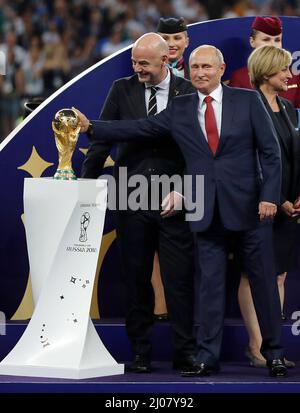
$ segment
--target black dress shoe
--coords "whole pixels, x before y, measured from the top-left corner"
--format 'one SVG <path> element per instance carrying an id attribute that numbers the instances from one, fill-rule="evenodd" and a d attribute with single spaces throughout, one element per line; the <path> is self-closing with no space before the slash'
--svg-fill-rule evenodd
<path id="1" fill-rule="evenodd" d="M 210 376 L 210 375 L 218 372 L 219 371 L 219 367 L 218 365 L 212 366 L 210 366 L 204 363 L 199 363 L 192 368 L 181 372 L 182 377 L 193 377 Z"/>
<path id="2" fill-rule="evenodd" d="M 161 314 L 154 314 L 154 321 L 159 322 L 165 322 L 169 321 L 169 318 L 168 313 L 165 313 Z"/>
<path id="3" fill-rule="evenodd" d="M 195 366 L 198 367 L 198 365 L 196 359 L 194 355 L 189 355 L 187 356 L 174 358 L 173 363 L 173 369 L 182 371 L 186 369 L 188 370 L 190 368 Z"/>
<path id="4" fill-rule="evenodd" d="M 150 373 L 151 371 L 151 363 L 149 358 L 143 355 L 136 355 L 133 362 L 128 366 L 127 366 L 126 370 L 136 373 Z"/>
<path id="5" fill-rule="evenodd" d="M 280 359 L 274 359 L 270 361 L 267 361 L 267 365 L 269 369 L 269 373 L 271 377 L 283 377 L 287 375 L 287 368 L 285 365 L 285 364 L 284 360 Z"/>

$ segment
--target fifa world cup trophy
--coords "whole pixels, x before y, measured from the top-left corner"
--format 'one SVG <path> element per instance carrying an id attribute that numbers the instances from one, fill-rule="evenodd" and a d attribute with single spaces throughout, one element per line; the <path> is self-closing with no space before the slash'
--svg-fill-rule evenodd
<path id="1" fill-rule="evenodd" d="M 79 119 L 75 111 L 71 109 L 60 109 L 56 114 L 52 123 L 52 128 L 54 132 L 56 146 L 58 150 L 59 160 L 58 168 L 54 176 L 54 179 L 71 180 L 75 180 L 77 179 L 74 172 L 72 168 L 72 157 L 78 138 L 80 131 L 80 124 Z"/>

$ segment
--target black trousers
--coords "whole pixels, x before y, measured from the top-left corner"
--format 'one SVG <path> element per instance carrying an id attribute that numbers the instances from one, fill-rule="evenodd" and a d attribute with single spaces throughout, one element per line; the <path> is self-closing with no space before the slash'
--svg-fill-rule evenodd
<path id="1" fill-rule="evenodd" d="M 213 221 L 208 231 L 196 234 L 197 249 L 200 271 L 200 281 L 196 292 L 197 302 L 197 313 L 196 317 L 199 324 L 197 331 L 198 360 L 212 366 L 218 363 L 221 348 L 225 306 L 225 297 L 226 267 L 228 259 L 228 241 L 232 232 L 227 230 L 222 225 L 219 215 L 216 210 Z M 281 313 L 279 296 L 275 273 L 274 256 L 272 246 L 272 222 L 258 222 L 256 228 L 246 231 L 234 232 L 234 236 L 238 239 L 241 258 L 243 265 L 248 276 L 254 303 L 263 339 L 261 351 L 267 360 L 283 357 L 283 350 L 280 342 L 281 332 Z"/>
<path id="2" fill-rule="evenodd" d="M 156 250 L 158 251 L 162 280 L 164 286 L 167 306 L 172 330 L 175 353 L 174 357 L 184 357 L 190 354 L 195 354 L 196 349 L 193 331 L 193 293 L 194 271 L 194 241 L 187 222 L 184 221 L 184 214 L 180 213 L 172 217 L 161 219 L 159 211 L 140 211 L 136 212 L 116 212 L 116 222 L 117 238 L 120 250 L 127 293 L 127 304 L 126 325 L 127 333 L 132 345 L 133 354 L 141 354 L 151 357 L 151 342 L 150 338 L 153 324 L 154 298 L 151 282 L 154 255 Z"/>

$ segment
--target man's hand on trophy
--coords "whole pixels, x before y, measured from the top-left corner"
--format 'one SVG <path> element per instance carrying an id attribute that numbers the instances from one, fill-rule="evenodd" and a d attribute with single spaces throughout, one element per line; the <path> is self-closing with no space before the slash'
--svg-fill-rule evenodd
<path id="1" fill-rule="evenodd" d="M 80 123 L 81 126 L 80 131 L 81 133 L 85 133 L 88 130 L 89 126 L 89 119 L 82 113 L 77 109 L 73 107 L 71 108 L 77 113 Z"/>

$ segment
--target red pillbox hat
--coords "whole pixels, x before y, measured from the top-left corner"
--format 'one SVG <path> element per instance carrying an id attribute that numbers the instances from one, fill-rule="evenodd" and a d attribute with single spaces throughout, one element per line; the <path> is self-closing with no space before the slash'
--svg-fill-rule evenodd
<path id="1" fill-rule="evenodd" d="M 257 16 L 253 22 L 252 25 L 252 29 L 254 29 L 262 32 L 271 36 L 275 36 L 281 34 L 282 32 L 282 23 L 279 17 L 265 17 Z"/>

